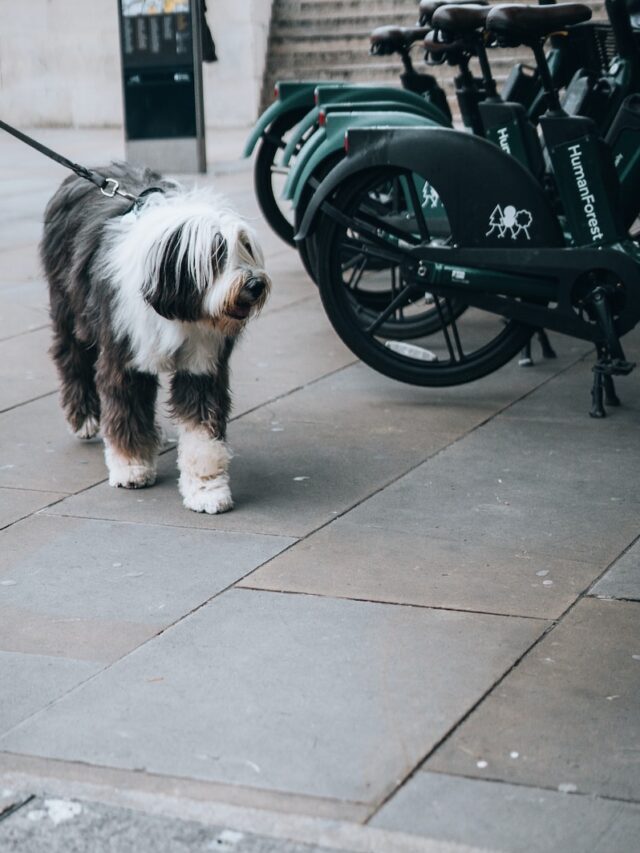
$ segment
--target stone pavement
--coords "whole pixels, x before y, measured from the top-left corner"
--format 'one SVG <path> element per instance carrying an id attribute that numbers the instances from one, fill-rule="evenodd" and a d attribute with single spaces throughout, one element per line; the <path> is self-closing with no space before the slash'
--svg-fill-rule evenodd
<path id="1" fill-rule="evenodd" d="M 640 376 L 618 383 L 624 406 L 601 423 L 587 418 L 591 355 L 582 343 L 556 338 L 559 358 L 524 371 L 514 363 L 476 384 L 438 391 L 399 385 L 359 364 L 333 333 L 297 258 L 258 219 L 248 166 L 235 161 L 240 135 L 210 139 L 216 184 L 259 227 L 275 284 L 274 298 L 233 357 L 232 487 L 237 509 L 218 518 L 184 511 L 177 493 L 175 451 L 171 431 L 155 488 L 142 492 L 115 491 L 107 486 L 100 442 L 77 443 L 65 429 L 49 359 L 46 294 L 35 251 L 44 204 L 65 173 L 13 139 L 0 138 L 0 710 L 0 851 L 233 851 L 239 853 L 317 853 L 333 851 L 633 851 L 640 837 L 640 545 L 634 543 L 640 532 Z M 101 163 L 122 155 L 119 133 L 112 131 L 39 131 L 38 136 L 80 162 Z M 627 338 L 629 356 L 640 361 L 640 335 Z"/>

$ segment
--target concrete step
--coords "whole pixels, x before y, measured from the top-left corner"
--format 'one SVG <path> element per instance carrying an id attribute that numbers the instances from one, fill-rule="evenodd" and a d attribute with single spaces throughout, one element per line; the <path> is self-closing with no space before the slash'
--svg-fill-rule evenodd
<path id="1" fill-rule="evenodd" d="M 373 27 L 392 24 L 414 25 L 417 18 L 417 0 L 274 0 L 268 54 L 263 91 L 263 106 L 270 102 L 275 79 L 316 79 L 396 83 L 402 70 L 401 64 L 396 57 L 382 58 L 369 56 L 369 36 Z M 530 50 L 520 49 L 491 51 L 491 64 L 498 82 L 504 80 L 515 63 L 519 61 L 531 62 Z M 443 83 L 448 93 L 452 93 L 452 81 L 455 71 L 446 65 L 435 70 L 429 69 Z M 602 0 L 585 0 L 593 11 L 595 19 L 602 19 L 604 15 Z M 424 69 L 420 45 L 416 45 L 411 53 L 417 70 Z"/>
<path id="2" fill-rule="evenodd" d="M 342 28 L 355 28 L 369 32 L 376 26 L 393 25 L 413 26 L 417 20 L 415 13 L 400 13 L 394 9 L 371 14 L 371 12 L 361 13 L 350 12 L 328 16 L 309 16 L 274 20 L 271 29 L 271 33 L 285 33 L 294 35 L 298 32 L 305 33 L 310 29 L 320 26 L 329 31 L 336 31 Z"/>

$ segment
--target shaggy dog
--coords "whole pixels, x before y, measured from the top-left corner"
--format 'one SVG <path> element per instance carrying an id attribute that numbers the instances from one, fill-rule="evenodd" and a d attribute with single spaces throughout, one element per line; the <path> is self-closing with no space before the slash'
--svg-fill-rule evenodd
<path id="1" fill-rule="evenodd" d="M 169 372 L 170 412 L 179 425 L 179 487 L 187 509 L 215 514 L 232 508 L 228 471 L 230 456 L 225 440 L 230 407 L 229 360 L 235 341 L 249 319 L 263 306 L 271 286 L 260 249 L 249 226 L 208 190 L 188 190 L 152 172 L 114 163 L 100 172 L 116 179 L 126 191 L 138 197 L 135 204 L 119 197 L 107 198 L 86 180 L 73 176 L 64 181 L 47 206 L 41 255 L 49 286 L 54 338 L 51 353 L 61 377 L 63 408 L 73 433 L 83 440 L 102 432 L 110 485 L 131 489 L 154 484 L 160 437 L 154 414 L 160 372 Z"/>

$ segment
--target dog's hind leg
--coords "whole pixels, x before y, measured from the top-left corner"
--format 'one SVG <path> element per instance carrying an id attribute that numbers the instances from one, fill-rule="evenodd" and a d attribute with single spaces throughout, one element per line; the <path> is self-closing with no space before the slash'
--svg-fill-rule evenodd
<path id="1" fill-rule="evenodd" d="M 57 367 L 61 382 L 61 399 L 66 418 L 74 435 L 82 439 L 90 439 L 97 434 L 100 422 L 100 404 L 95 382 L 95 369 L 97 354 L 97 347 L 83 343 L 76 337 L 74 317 L 61 296 L 55 299 L 52 294 L 51 305 L 51 313 L 53 328 L 53 341 L 50 352 Z"/>
<path id="2" fill-rule="evenodd" d="M 160 439 L 155 420 L 155 404 L 157 395 L 158 381 L 157 376 L 126 369 L 121 366 L 116 367 L 102 354 L 98 362 L 97 379 L 101 405 L 101 424 L 105 447 L 105 459 L 109 472 L 109 484 L 114 487 L 139 488 L 150 486 L 155 482 L 157 455 Z"/>
<path id="3" fill-rule="evenodd" d="M 196 375 L 185 372 L 178 372 L 172 377 L 170 403 L 172 414 L 179 421 L 180 433 L 178 449 L 179 487 L 185 507 L 194 511 L 215 514 L 229 510 L 234 506 L 229 485 L 229 465 L 231 454 L 225 442 L 226 428 L 230 407 L 227 370 L 226 364 L 219 364 L 217 375 Z"/>

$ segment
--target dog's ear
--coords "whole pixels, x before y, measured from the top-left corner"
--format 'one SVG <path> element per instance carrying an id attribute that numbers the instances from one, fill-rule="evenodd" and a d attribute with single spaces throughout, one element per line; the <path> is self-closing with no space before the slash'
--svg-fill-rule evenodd
<path id="1" fill-rule="evenodd" d="M 228 247 L 227 242 L 221 233 L 217 233 L 214 239 L 214 243 L 212 251 L 212 263 L 214 276 L 217 277 L 222 273 L 226 264 L 228 256 Z"/>
<path id="2" fill-rule="evenodd" d="M 142 291 L 143 298 L 157 313 L 168 319 L 176 319 L 184 321 L 194 321 L 200 319 L 202 312 L 202 302 L 203 296 L 194 280 L 189 268 L 188 252 L 179 252 L 183 237 L 182 228 L 174 232 L 166 243 L 164 250 L 157 266 L 155 276 L 150 276 L 143 286 Z"/>

